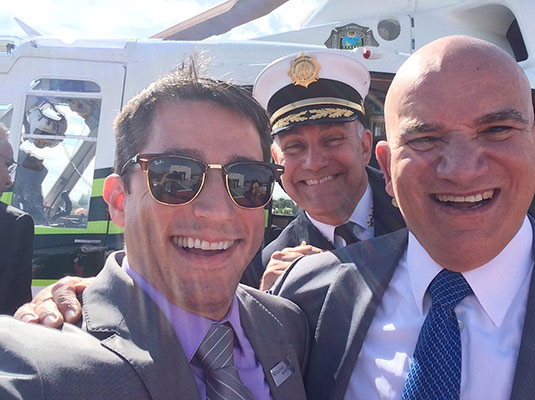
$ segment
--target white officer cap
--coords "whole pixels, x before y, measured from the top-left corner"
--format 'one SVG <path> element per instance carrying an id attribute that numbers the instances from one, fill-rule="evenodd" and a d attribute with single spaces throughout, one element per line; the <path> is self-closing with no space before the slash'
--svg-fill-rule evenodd
<path id="1" fill-rule="evenodd" d="M 357 54 L 347 51 L 324 49 L 304 52 L 286 56 L 274 61 L 261 72 L 256 79 L 253 90 L 253 95 L 260 104 L 266 109 L 271 116 L 272 136 L 299 125 L 352 121 L 359 118 L 366 126 L 367 122 L 364 107 L 364 100 L 368 93 L 370 84 L 370 75 L 368 70 L 357 58 Z"/>

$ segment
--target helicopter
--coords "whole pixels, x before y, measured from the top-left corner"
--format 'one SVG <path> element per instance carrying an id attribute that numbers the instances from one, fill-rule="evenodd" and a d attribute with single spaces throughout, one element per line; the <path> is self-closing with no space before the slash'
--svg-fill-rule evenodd
<path id="1" fill-rule="evenodd" d="M 352 51 L 370 71 L 372 80 L 366 106 L 375 142 L 384 137 L 383 105 L 386 92 L 396 71 L 409 55 L 428 42 L 447 35 L 462 34 L 478 37 L 498 45 L 514 57 L 525 72 L 533 89 L 535 85 L 535 28 L 529 18 L 535 14 L 535 3 L 525 0 L 386 0 L 380 2 L 360 0 L 325 0 L 315 8 L 299 29 L 277 33 L 249 40 L 214 40 L 209 38 L 270 13 L 290 0 L 228 0 L 198 15 L 144 39 L 81 39 L 67 42 L 59 38 L 43 36 L 36 29 L 18 21 L 28 37 L 0 36 L 0 122 L 8 128 L 10 140 L 18 166 L 13 177 L 14 185 L 4 193 L 0 200 L 30 213 L 35 221 L 33 286 L 37 288 L 66 275 L 91 276 L 96 274 L 108 253 L 122 247 L 122 230 L 111 222 L 102 195 L 103 180 L 113 170 L 114 156 L 113 120 L 130 98 L 153 81 L 174 69 L 181 69 L 193 55 L 200 55 L 207 60 L 202 74 L 221 80 L 229 80 L 250 89 L 258 73 L 273 60 L 286 55 L 326 47 L 339 52 Z M 266 226 L 270 226 L 276 217 L 266 208 Z"/>

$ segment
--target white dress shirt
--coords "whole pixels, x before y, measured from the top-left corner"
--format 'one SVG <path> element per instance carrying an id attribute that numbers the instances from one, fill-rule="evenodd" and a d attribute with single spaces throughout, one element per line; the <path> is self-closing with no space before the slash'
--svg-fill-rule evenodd
<path id="1" fill-rule="evenodd" d="M 462 349 L 461 399 L 509 399 L 520 345 L 533 262 L 532 246 L 533 232 L 527 216 L 520 230 L 500 254 L 488 263 L 474 270 L 462 273 L 475 294 L 465 298 L 455 309 L 459 321 Z M 364 342 L 345 395 L 344 400 L 400 399 L 420 330 L 431 305 L 430 297 L 426 288 L 442 268 L 433 260 L 414 236 L 409 233 L 408 247 L 397 268 L 378 308 Z"/>
<path id="2" fill-rule="evenodd" d="M 371 187 L 368 184 L 365 192 L 355 208 L 349 220 L 350 221 L 358 225 L 359 232 L 356 236 L 361 240 L 366 240 L 374 237 L 373 214 L 373 200 Z M 306 212 L 305 212 L 307 216 L 313 224 L 330 243 L 333 243 L 336 248 L 344 247 L 346 244 L 344 239 L 334 234 L 336 226 L 323 223 L 314 219 Z"/>

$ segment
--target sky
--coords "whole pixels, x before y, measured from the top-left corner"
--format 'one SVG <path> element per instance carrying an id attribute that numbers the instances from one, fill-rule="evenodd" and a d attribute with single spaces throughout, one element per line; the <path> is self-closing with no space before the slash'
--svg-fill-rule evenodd
<path id="1" fill-rule="evenodd" d="M 15 21 L 14 16 L 45 36 L 60 37 L 70 41 L 76 38 L 124 38 L 128 39 L 146 38 L 209 9 L 224 1 L 221 0 L 64 0 L 3 0 L 2 10 L 0 14 L 0 35 L 8 35 L 26 38 L 25 34 Z M 247 24 L 236 28 L 220 38 L 236 40 L 255 38 L 287 30 L 297 29 L 306 18 L 322 0 L 290 0 L 269 15 Z"/>

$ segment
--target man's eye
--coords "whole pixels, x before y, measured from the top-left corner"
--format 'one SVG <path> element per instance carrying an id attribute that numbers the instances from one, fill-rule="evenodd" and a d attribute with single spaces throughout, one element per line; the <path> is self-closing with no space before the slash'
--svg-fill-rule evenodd
<path id="1" fill-rule="evenodd" d="M 426 151 L 430 150 L 436 146 L 436 145 L 441 139 L 437 137 L 428 136 L 424 136 L 422 137 L 418 137 L 410 140 L 406 143 L 413 149 L 419 151 Z"/>
<path id="2" fill-rule="evenodd" d="M 300 143 L 289 143 L 284 146 L 283 149 L 284 152 L 295 152 L 300 150 L 304 148 L 304 146 Z"/>
<path id="3" fill-rule="evenodd" d="M 332 138 L 328 138 L 325 142 L 325 145 L 330 146 L 335 146 L 339 144 L 343 141 L 343 137 L 330 137 Z"/>
<path id="4" fill-rule="evenodd" d="M 481 134 L 483 134 L 485 138 L 495 141 L 501 141 L 506 139 L 513 135 L 514 131 L 515 131 L 513 127 L 505 125 L 495 125 L 497 126 L 492 126 L 483 130 Z"/>

